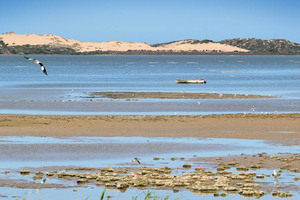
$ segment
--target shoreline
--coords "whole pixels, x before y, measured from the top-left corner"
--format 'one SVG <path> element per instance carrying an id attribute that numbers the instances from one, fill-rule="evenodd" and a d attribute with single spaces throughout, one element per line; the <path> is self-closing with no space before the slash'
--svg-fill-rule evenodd
<path id="1" fill-rule="evenodd" d="M 33 136 L 66 137 L 86 136 L 97 137 L 191 137 L 214 138 L 258 139 L 266 140 L 277 143 L 287 145 L 300 145 L 300 113 L 289 113 L 285 114 L 232 114 L 200 115 L 161 115 L 163 116 L 155 115 L 32 115 L 0 114 L 0 136 Z"/>
<path id="2" fill-rule="evenodd" d="M 65 192 L 69 192 L 65 189 L 73 188 L 72 193 L 87 185 L 94 185 L 98 187 L 107 187 L 115 194 L 116 190 L 139 189 L 145 189 L 150 186 L 153 191 L 161 189 L 177 192 L 182 191 L 190 191 L 192 197 L 207 195 L 207 189 L 212 190 L 210 194 L 215 196 L 228 195 L 254 198 L 264 196 L 295 197 L 299 196 L 299 153 L 287 152 L 279 148 L 277 153 L 269 152 L 263 145 L 264 152 L 252 153 L 242 148 L 242 154 L 230 155 L 207 156 L 192 151 L 189 156 L 183 157 L 179 154 L 173 157 L 161 156 L 154 153 L 150 156 L 154 159 L 142 159 L 141 164 L 120 162 L 101 167 L 97 163 L 89 167 L 83 166 L 86 161 L 78 160 L 77 164 L 57 166 L 48 164 L 41 167 L 6 168 L 4 172 L 19 178 L 15 180 L 4 176 L 0 181 L 0 187 L 7 188 L 37 189 L 52 188 L 61 188 Z M 287 113 L 285 114 L 249 114 L 181 115 L 162 116 L 158 115 L 90 115 L 86 116 L 78 115 L 26 115 L 0 114 L 0 136 L 19 136 L 56 137 L 84 137 L 88 136 L 99 137 L 167 137 L 226 138 L 266 140 L 263 142 L 289 146 L 300 145 L 300 113 Z M 99 153 L 95 144 L 86 144 L 87 146 L 76 145 L 76 151 L 72 151 L 73 144 L 62 143 L 58 146 L 45 146 L 39 143 L 35 144 L 18 145 L 13 151 L 25 153 L 32 151 L 41 156 L 46 154 L 54 155 L 58 152 L 61 157 L 66 150 L 82 158 L 86 159 L 84 152 L 91 154 Z M 280 175 L 278 181 L 271 176 L 274 168 Z M 16 144 L 6 144 L 4 140 L 2 145 L 6 148 Z M 220 144 L 211 147 L 218 150 Z M 250 194 L 244 192 L 245 190 L 254 192 Z M 17 155 L 10 151 L 9 156 Z M 44 183 L 40 183 L 42 179 L 48 180 Z M 51 147 L 57 150 L 47 151 Z M 29 159 L 20 154 L 24 160 Z M 114 148 L 110 147 L 106 152 Z M 161 163 L 165 164 L 161 167 Z"/>
<path id="3" fill-rule="evenodd" d="M 98 53 L 92 54 L 84 52 L 85 53 L 66 54 L 53 54 L 51 53 L 47 54 L 45 53 L 41 54 L 31 53 L 33 54 L 28 53 L 20 54 L 0 54 L 0 56 L 15 56 L 34 55 L 53 56 L 230 56 L 228 57 L 233 56 L 300 56 L 300 54 L 212 54 L 214 53 L 208 54 L 210 53 L 202 54 L 188 54 L 188 51 L 187 54 L 142 54 L 136 54 L 132 53 L 132 54 L 126 52 L 116 53 Z"/>

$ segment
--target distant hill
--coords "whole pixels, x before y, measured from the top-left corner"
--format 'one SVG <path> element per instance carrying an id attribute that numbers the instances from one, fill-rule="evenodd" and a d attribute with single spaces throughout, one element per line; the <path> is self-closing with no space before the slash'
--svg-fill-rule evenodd
<path id="1" fill-rule="evenodd" d="M 287 40 L 281 39 L 265 40 L 252 38 L 248 39 L 243 39 L 239 38 L 237 39 L 228 39 L 220 41 L 221 44 L 225 44 L 234 46 L 249 50 L 251 52 L 257 54 L 266 54 L 291 55 L 300 55 L 300 45 L 296 43 L 293 43 Z"/>
<path id="2" fill-rule="evenodd" d="M 101 54 L 105 53 L 112 54 L 157 54 L 161 55 L 176 54 L 187 54 L 191 55 L 196 54 L 225 53 L 242 52 L 240 53 L 248 52 L 248 50 L 230 45 L 217 43 L 210 40 L 184 40 L 161 44 L 151 45 L 144 42 L 126 42 L 118 41 L 96 42 L 79 41 L 71 39 L 67 39 L 62 37 L 50 34 L 40 35 L 33 34 L 23 35 L 18 35 L 13 32 L 9 32 L 4 34 L 0 34 L 0 53 L 5 54 Z"/>
<path id="3" fill-rule="evenodd" d="M 215 43 L 211 40 L 206 39 L 204 40 L 199 40 L 189 39 L 187 40 L 183 40 L 173 41 L 165 43 L 159 43 L 151 45 L 153 47 L 159 47 L 166 46 L 172 44 L 179 43 L 179 42 L 183 43 L 194 44 L 198 44 L 211 43 Z"/>
<path id="4" fill-rule="evenodd" d="M 50 34 L 40 35 L 33 34 L 23 35 L 18 35 L 13 32 L 9 32 L 4 34 L 0 34 L 0 54 L 60 54 L 67 55 L 82 54 L 86 55 L 105 54 L 155 55 L 251 55 L 255 54 L 264 55 L 296 55 L 300 55 L 300 45 L 286 40 L 272 40 L 250 39 L 229 39 L 218 42 L 206 39 L 204 40 L 197 40 L 189 39 L 156 44 L 150 45 L 144 42 L 124 42 L 118 41 L 96 42 L 79 41 L 71 39 L 67 39 L 62 37 Z"/>

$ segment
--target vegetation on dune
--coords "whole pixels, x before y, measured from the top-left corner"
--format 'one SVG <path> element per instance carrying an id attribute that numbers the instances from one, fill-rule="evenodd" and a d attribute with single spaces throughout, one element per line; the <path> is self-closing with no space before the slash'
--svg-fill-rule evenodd
<path id="1" fill-rule="evenodd" d="M 300 53 L 300 44 L 290 42 L 290 41 L 282 39 L 265 40 L 252 38 L 245 39 L 239 38 L 235 39 L 229 39 L 220 41 L 221 44 L 225 44 L 235 46 L 249 50 L 252 53 L 266 55 L 299 55 Z"/>
<path id="2" fill-rule="evenodd" d="M 204 39 L 206 40 L 202 40 L 186 39 L 188 40 L 183 40 L 173 41 L 166 43 L 159 43 L 151 45 L 153 47 L 159 47 L 167 45 L 174 43 L 176 43 L 180 42 L 182 44 L 196 44 L 211 43 L 209 42 L 213 43 L 213 41 L 212 40 Z"/>
<path id="3" fill-rule="evenodd" d="M 195 50 L 189 51 L 183 51 L 163 50 L 154 50 L 156 51 L 148 50 L 129 50 L 125 51 L 98 51 L 82 52 L 78 52 L 77 55 L 100 55 L 104 54 L 115 55 L 247 55 L 247 53 L 241 52 L 235 51 L 237 52 L 225 52 L 216 50 L 208 51 L 209 50 L 203 51 L 199 51 Z"/>
<path id="4" fill-rule="evenodd" d="M 0 54 L 9 54 L 9 50 L 8 49 L 7 44 L 4 43 L 0 37 Z"/>
<path id="5" fill-rule="evenodd" d="M 71 55 L 76 54 L 76 51 L 74 49 L 67 47 L 61 47 L 49 45 L 31 45 L 27 44 L 27 45 L 5 46 L 0 46 L 0 54 L 13 54 L 11 55 L 18 54 L 58 54 Z"/>

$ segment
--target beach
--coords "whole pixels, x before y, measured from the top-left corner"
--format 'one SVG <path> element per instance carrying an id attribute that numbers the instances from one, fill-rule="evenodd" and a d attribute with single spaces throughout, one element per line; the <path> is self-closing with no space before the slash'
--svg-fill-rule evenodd
<path id="1" fill-rule="evenodd" d="M 210 194 L 215 196 L 234 195 L 238 194 L 244 197 L 261 197 L 272 191 L 268 195 L 283 197 L 297 196 L 299 191 L 298 178 L 300 160 L 299 154 L 292 151 L 285 152 L 284 148 L 268 151 L 270 147 L 280 145 L 296 149 L 300 142 L 300 114 L 296 113 L 274 114 L 245 114 L 160 116 L 156 115 L 86 115 L 0 115 L 0 135 L 3 139 L 0 148 L 3 153 L 2 160 L 16 159 L 25 162 L 39 158 L 41 162 L 50 161 L 51 165 L 32 166 L 6 169 L 6 174 L 20 174 L 24 181 L 0 178 L 0 186 L 5 187 L 33 189 L 46 189 L 50 190 L 55 188 L 81 190 L 80 187 L 94 185 L 98 187 L 104 186 L 110 190 L 127 191 L 131 195 L 135 188 L 144 189 L 149 188 L 176 192 L 180 191 L 182 195 L 187 191 L 194 195 Z M 134 152 L 140 148 L 138 155 L 142 156 L 141 164 L 122 162 L 122 158 L 117 165 L 105 157 L 96 157 L 106 152 L 112 157 L 125 154 L 120 152 L 126 152 L 133 157 Z M 281 178 L 277 184 L 272 185 L 274 179 L 271 175 L 273 169 L 280 169 Z M 49 138 L 58 138 L 74 140 L 74 143 L 64 142 L 48 142 Z M 59 159 L 70 160 L 79 160 L 73 164 L 65 164 Z M 217 150 L 218 154 L 207 154 L 203 157 L 201 153 Z M 106 164 L 94 162 L 92 157 L 102 160 Z M 80 165 L 82 159 L 89 159 L 93 161 Z M 206 139 L 217 140 L 211 145 L 207 144 Z M 39 180 L 45 179 L 49 181 L 45 184 L 41 184 Z M 233 155 L 225 155 L 220 152 L 233 152 Z M 262 184 L 261 180 L 272 182 L 269 184 Z M 177 138 L 180 140 L 173 143 L 171 138 Z M 120 141 L 114 144 L 113 137 Z M 10 142 L 16 137 L 16 144 Z M 82 143 L 85 138 L 89 138 L 86 143 Z M 145 144 L 138 140 L 148 140 Z M 258 150 L 253 152 L 251 145 Z M 103 141 L 97 145 L 98 138 Z M 239 141 L 241 146 L 234 146 Z M 56 158 L 56 154 L 60 154 L 60 158 Z M 201 179 L 201 183 L 197 181 L 197 177 Z M 156 138 L 161 138 L 157 144 Z M 222 144 L 221 140 L 229 142 Z M 20 141 L 29 141 L 23 144 Z M 264 142 L 260 145 L 254 144 Z M 185 138 L 192 138 L 185 141 Z M 244 191 L 254 191 L 250 193 Z"/>
<path id="2" fill-rule="evenodd" d="M 138 136 L 141 137 L 200 137 L 223 138 L 258 139 L 271 140 L 277 140 L 281 143 L 288 139 L 294 145 L 299 145 L 300 131 L 300 114 L 235 114 L 213 115 L 179 116 L 123 116 L 119 115 L 103 116 L 92 115 L 84 116 L 78 116 L 68 115 L 64 116 L 58 115 L 0 115 L 0 134 L 3 136 L 42 136 L 58 137 L 79 136 L 88 136 L 111 137 L 123 136 L 128 137 Z"/>

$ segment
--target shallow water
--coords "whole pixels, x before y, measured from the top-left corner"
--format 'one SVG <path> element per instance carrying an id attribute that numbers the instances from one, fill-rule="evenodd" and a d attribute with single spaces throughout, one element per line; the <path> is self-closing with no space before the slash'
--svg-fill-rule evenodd
<path id="1" fill-rule="evenodd" d="M 0 113 L 47 114 L 89 114 L 163 114 L 201 114 L 251 112 L 254 107 L 256 112 L 300 112 L 300 57 L 296 56 L 46 56 L 38 55 L 34 56 L 43 62 L 47 69 L 49 76 L 45 76 L 41 71 L 38 66 L 20 56 L 1 56 L 0 57 Z M 188 92 L 217 93 L 247 94 L 270 95 L 279 97 L 275 99 L 258 99 L 246 100 L 240 99 L 200 100 L 201 106 L 197 104 L 198 100 L 193 101 L 187 100 L 162 100 L 158 99 L 142 100 L 131 99 L 127 100 L 102 100 L 81 98 L 90 92 L 105 92 L 103 91 L 131 92 Z M 208 84 L 176 84 L 174 78 L 194 79 L 199 78 L 204 78 Z"/>
<path id="2" fill-rule="evenodd" d="M 135 157 L 139 157 L 144 165 L 162 167 L 163 163 L 169 161 L 172 157 L 177 158 L 182 157 L 191 158 L 195 155 L 198 157 L 209 157 L 246 154 L 256 154 L 265 151 L 270 154 L 274 154 L 278 153 L 279 147 L 281 152 L 291 152 L 296 153 L 300 152 L 299 146 L 287 146 L 268 144 L 261 140 L 226 139 L 220 138 L 173 138 L 157 137 L 153 138 L 141 137 L 69 137 L 63 138 L 41 137 L 19 137 L 15 136 L 11 137 L 0 137 L 0 151 L 2 152 L 0 156 L 1 164 L 0 169 L 11 168 L 37 167 L 50 166 L 69 166 L 96 167 L 119 166 L 119 165 L 128 166 L 128 161 Z M 165 159 L 157 162 L 152 161 L 154 157 L 159 157 Z M 176 167 L 177 162 L 171 162 L 170 167 Z"/>
<path id="3" fill-rule="evenodd" d="M 37 171 L 41 170 L 45 173 L 51 169 L 64 169 L 70 167 L 91 167 L 95 168 L 114 167 L 138 167 L 142 166 L 153 167 L 157 167 L 168 166 L 172 168 L 173 174 L 182 174 L 182 165 L 187 162 L 192 164 L 191 172 L 197 167 L 202 167 L 214 171 L 217 169 L 211 168 L 211 163 L 207 162 L 200 163 L 186 160 L 197 157 L 208 157 L 247 154 L 254 154 L 266 152 L 270 155 L 275 154 L 279 151 L 283 153 L 300 153 L 300 148 L 297 146 L 286 146 L 270 144 L 266 143 L 262 140 L 226 139 L 212 138 L 162 138 L 132 137 L 68 137 L 64 138 L 42 137 L 0 137 L 0 158 L 1 162 L 0 171 L 0 179 L 18 180 L 33 183 L 41 182 L 32 180 L 33 174 L 26 176 L 20 176 L 19 169 L 29 169 L 33 171 Z M 46 184 L 61 184 L 71 188 L 66 188 L 24 189 L 1 187 L 0 192 L 4 199 L 17 199 L 15 197 L 29 199 L 86 199 L 99 199 L 104 188 L 103 186 L 99 188 L 91 184 L 87 184 L 80 188 L 75 181 L 67 181 L 60 179 L 55 179 L 48 177 Z M 114 189 L 107 191 L 106 195 L 111 195 L 113 199 L 131 199 L 132 196 L 141 195 L 148 190 L 159 196 L 170 195 L 171 199 L 179 198 L 186 199 L 200 198 L 205 199 L 215 198 L 212 194 L 208 195 L 196 195 L 189 191 L 179 191 L 179 193 L 174 193 L 170 190 L 157 190 L 149 188 L 144 191 L 129 188 L 124 194 Z M 279 179 L 280 184 L 287 184 L 292 181 L 292 176 L 282 176 L 283 178 Z M 271 174 L 273 170 L 263 169 L 254 171 L 258 174 L 264 173 Z M 127 162 L 135 157 L 140 158 L 141 165 Z M 227 195 L 226 199 L 245 199 L 238 195 Z M 268 184 L 273 184 L 273 179 L 267 178 L 262 180 Z M 294 197 L 299 197 L 300 194 L 293 192 Z M 261 199 L 268 199 L 271 197 L 266 195 Z M 160 158 L 160 160 L 153 160 L 154 156 Z M 184 160 L 178 159 L 184 156 Z M 177 158 L 173 162 L 171 158 Z M 8 170 L 11 173 L 3 173 Z M 74 188 L 78 192 L 73 192 Z M 233 168 L 228 171 L 235 170 Z"/>

